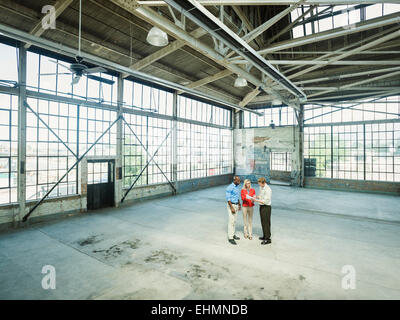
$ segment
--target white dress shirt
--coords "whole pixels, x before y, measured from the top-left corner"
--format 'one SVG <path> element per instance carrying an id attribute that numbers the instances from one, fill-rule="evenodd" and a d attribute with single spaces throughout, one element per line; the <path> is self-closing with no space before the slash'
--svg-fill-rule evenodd
<path id="1" fill-rule="evenodd" d="M 266 205 L 271 205 L 272 190 L 271 189 L 268 185 L 269 184 L 265 184 L 265 186 L 260 188 L 259 200 L 263 202 Z"/>

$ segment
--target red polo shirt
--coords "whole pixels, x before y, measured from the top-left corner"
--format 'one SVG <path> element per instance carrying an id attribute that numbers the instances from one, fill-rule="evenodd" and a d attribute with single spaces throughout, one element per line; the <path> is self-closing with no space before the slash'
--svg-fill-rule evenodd
<path id="1" fill-rule="evenodd" d="M 247 189 L 242 189 L 241 192 L 241 197 L 243 202 L 243 206 L 246 207 L 253 207 L 254 205 L 254 204 L 251 200 L 247 199 L 246 198 L 247 193 L 248 195 L 254 197 L 255 195 L 255 190 L 252 188 L 251 187 L 249 192 L 248 193 Z"/>

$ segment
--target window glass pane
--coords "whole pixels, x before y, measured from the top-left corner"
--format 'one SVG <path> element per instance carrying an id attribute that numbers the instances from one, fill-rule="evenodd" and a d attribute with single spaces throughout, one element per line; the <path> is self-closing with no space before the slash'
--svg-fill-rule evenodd
<path id="1" fill-rule="evenodd" d="M 3 44 L 0 43 L 0 61 L 2 61 L 2 64 L 0 70 L 0 80 L 5 80 L 18 82 L 17 57 L 17 49 L 14 47 Z"/>

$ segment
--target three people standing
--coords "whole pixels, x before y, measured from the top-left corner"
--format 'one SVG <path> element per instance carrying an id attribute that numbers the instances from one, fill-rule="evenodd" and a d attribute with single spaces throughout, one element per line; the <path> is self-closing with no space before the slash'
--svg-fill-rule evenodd
<path id="1" fill-rule="evenodd" d="M 244 237 L 252 240 L 252 223 L 254 202 L 260 203 L 260 216 L 263 233 L 263 236 L 259 238 L 262 245 L 271 244 L 271 201 L 272 191 L 266 182 L 266 179 L 263 177 L 257 180 L 260 187 L 260 193 L 256 197 L 255 190 L 251 188 L 251 182 L 247 178 L 244 182 L 240 195 L 243 202 L 244 235 Z M 232 244 L 236 245 L 237 244 L 235 240 L 241 239 L 235 235 L 235 226 L 238 212 L 241 208 L 239 196 L 240 177 L 235 176 L 232 184 L 227 187 L 226 192 L 226 196 L 228 215 L 228 241 Z"/>

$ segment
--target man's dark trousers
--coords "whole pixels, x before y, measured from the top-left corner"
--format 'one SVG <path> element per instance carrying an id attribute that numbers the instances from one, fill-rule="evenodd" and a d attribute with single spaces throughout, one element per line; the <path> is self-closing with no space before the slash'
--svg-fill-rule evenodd
<path id="1" fill-rule="evenodd" d="M 261 223 L 263 231 L 263 235 L 264 239 L 270 239 L 271 237 L 271 206 L 267 205 L 260 205 L 260 213 Z"/>

